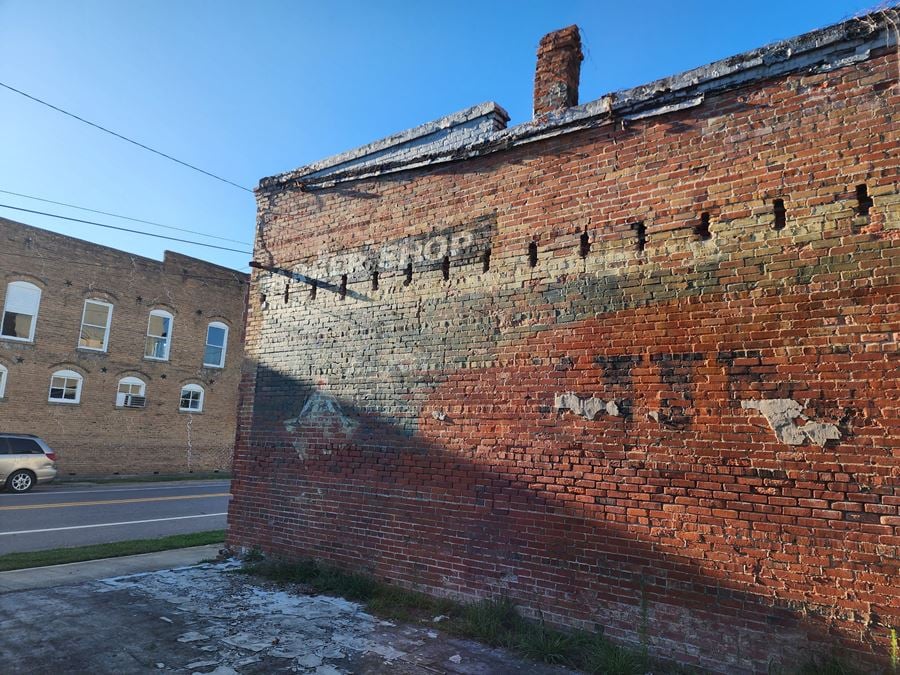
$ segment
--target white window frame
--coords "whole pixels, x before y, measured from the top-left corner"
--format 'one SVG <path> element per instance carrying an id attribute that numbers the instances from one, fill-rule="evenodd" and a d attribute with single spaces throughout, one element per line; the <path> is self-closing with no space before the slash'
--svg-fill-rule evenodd
<path id="1" fill-rule="evenodd" d="M 179 398 L 179 411 L 184 412 L 198 413 L 203 411 L 204 406 L 205 392 L 204 388 L 202 386 L 195 384 L 189 384 L 182 386 Z M 183 407 L 181 401 L 186 391 L 200 394 L 197 408 Z"/>
<path id="2" fill-rule="evenodd" d="M 144 358 L 149 360 L 160 361 L 169 361 L 172 340 L 172 335 L 174 328 L 174 318 L 172 314 L 164 310 L 153 310 L 149 313 L 145 343 L 145 349 Z M 169 336 L 154 335 L 149 332 L 153 317 L 161 317 L 169 319 Z M 164 357 L 159 357 L 148 355 L 148 341 L 152 339 L 156 340 L 161 339 L 165 339 L 165 352 Z"/>
<path id="3" fill-rule="evenodd" d="M 50 390 L 48 394 L 48 402 L 60 404 L 79 404 L 82 392 L 83 380 L 83 376 L 76 372 L 71 370 L 63 370 L 54 372 L 51 376 Z M 67 389 L 69 380 L 76 380 L 75 393 L 75 399 L 57 398 L 52 398 L 52 392 L 54 388 L 54 380 L 58 378 L 64 379 L 63 390 Z"/>
<path id="4" fill-rule="evenodd" d="M 0 399 L 3 399 L 5 396 L 5 392 L 7 384 L 8 376 L 8 368 L 2 364 L 0 364 Z"/>
<path id="5" fill-rule="evenodd" d="M 26 281 L 16 281 L 8 283 L 7 287 L 3 313 L 0 317 L 0 339 L 24 342 L 33 342 L 35 334 L 42 294 L 41 289 L 36 285 Z M 2 328 L 8 313 L 26 314 L 32 317 L 28 338 L 22 337 L 3 335 Z M 30 292 L 37 292 L 37 299 L 32 313 L 25 311 L 14 311 L 9 309 L 10 299 L 10 291 L 13 289 L 21 289 Z"/>
<path id="6" fill-rule="evenodd" d="M 125 408 L 125 397 L 129 395 L 134 395 L 136 394 L 126 394 L 120 391 L 122 385 L 135 386 L 140 386 L 140 393 L 136 395 L 146 398 L 146 383 L 139 378 L 131 376 L 120 379 L 117 384 L 116 401 L 116 407 L 121 408 Z"/>
<path id="7" fill-rule="evenodd" d="M 207 331 L 206 341 L 204 349 L 204 355 L 203 364 L 205 367 L 218 368 L 224 368 L 226 358 L 229 333 L 229 329 L 227 325 L 221 322 L 212 322 L 208 324 Z M 221 346 L 210 343 L 209 339 L 210 329 L 217 328 L 224 331 L 223 342 Z M 210 347 L 222 350 L 221 358 L 219 363 L 209 363 L 206 359 L 206 350 Z"/>
<path id="8" fill-rule="evenodd" d="M 107 352 L 113 311 L 113 304 L 97 299 L 86 299 L 84 305 L 78 342 L 78 348 L 84 350 L 103 352 Z M 82 344 L 82 337 L 83 331 L 86 325 L 95 328 L 104 328 L 104 334 L 102 348 L 90 347 Z M 89 303 L 90 304 L 102 306 L 108 309 L 106 324 L 105 326 L 101 326 L 93 324 L 86 324 L 85 319 Z"/>

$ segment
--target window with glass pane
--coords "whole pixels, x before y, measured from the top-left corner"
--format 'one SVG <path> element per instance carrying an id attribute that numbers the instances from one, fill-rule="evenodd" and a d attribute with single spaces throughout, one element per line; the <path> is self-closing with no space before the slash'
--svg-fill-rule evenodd
<path id="1" fill-rule="evenodd" d="M 11 282 L 7 288 L 3 314 L 0 324 L 0 336 L 11 339 L 26 341 L 33 341 L 36 322 L 41 296 L 41 290 L 36 286 L 27 282 Z"/>
<path id="2" fill-rule="evenodd" d="M 0 365 L 0 399 L 5 398 L 5 393 L 8 371 L 4 365 Z"/>
<path id="3" fill-rule="evenodd" d="M 192 411 L 197 412 L 202 411 L 203 405 L 203 389 L 197 385 L 188 385 L 182 388 L 179 408 L 183 411 Z"/>
<path id="4" fill-rule="evenodd" d="M 151 359 L 168 360 L 171 341 L 172 316 L 166 312 L 160 311 L 152 311 L 149 318 L 147 336 L 145 348 L 145 357 Z"/>
<path id="5" fill-rule="evenodd" d="M 27 438 L 11 437 L 7 439 L 8 442 L 9 454 L 43 454 L 43 451 L 36 441 Z"/>
<path id="6" fill-rule="evenodd" d="M 116 403 L 117 407 L 144 407 L 146 386 L 142 380 L 134 377 L 126 377 L 119 381 L 117 392 Z"/>
<path id="7" fill-rule="evenodd" d="M 102 351 L 106 351 L 107 347 L 112 309 L 112 305 L 101 301 L 87 300 L 84 306 L 81 330 L 79 341 L 80 348 Z"/>
<path id="8" fill-rule="evenodd" d="M 228 330 L 227 326 L 217 322 L 209 324 L 204 355 L 204 366 L 223 368 L 224 367 Z"/>
<path id="9" fill-rule="evenodd" d="M 78 403 L 80 399 L 82 381 L 82 377 L 77 373 L 73 371 L 59 371 L 51 376 L 51 383 L 48 401 L 54 402 L 67 403 Z"/>

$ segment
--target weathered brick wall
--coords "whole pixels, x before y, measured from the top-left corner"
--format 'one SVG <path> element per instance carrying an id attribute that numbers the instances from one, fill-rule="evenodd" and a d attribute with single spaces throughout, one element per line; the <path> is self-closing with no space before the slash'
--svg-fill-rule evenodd
<path id="1" fill-rule="evenodd" d="M 229 543 L 290 557 L 314 556 L 435 593 L 469 598 L 502 593 L 548 620 L 650 645 L 652 652 L 725 672 L 765 670 L 767 662 L 789 663 L 839 643 L 870 660 L 886 659 L 888 627 L 900 624 L 898 390 L 898 233 L 900 229 L 897 55 L 883 50 L 866 61 L 824 74 L 790 75 L 707 98 L 702 106 L 653 118 L 581 131 L 464 161 L 310 191 L 270 184 L 260 190 L 256 261 L 320 279 L 317 291 L 277 273 L 257 272 L 251 286 Z M 866 185 L 872 208 L 857 200 L 856 185 Z M 784 200 L 785 222 L 776 221 L 776 199 Z M 410 276 L 403 250 L 413 250 Z"/>
<path id="2" fill-rule="evenodd" d="M 5 395 L 0 401 L 0 431 L 41 435 L 57 453 L 60 473 L 64 476 L 121 473 L 170 473 L 230 469 L 234 439 L 242 344 L 246 275 L 169 251 L 162 263 L 0 218 L 0 312 L 8 283 L 22 279 L 40 287 L 42 294 L 33 344 L 0 338 L 0 363 L 9 370 Z M 98 299 L 114 304 L 107 352 L 77 349 L 85 299 Z M 166 362 L 143 359 L 149 312 L 160 308 L 174 314 L 170 359 Z M 225 369 L 202 367 L 207 325 L 214 320 L 230 326 Z M 81 403 L 75 405 L 48 402 L 51 373 L 66 369 L 83 375 Z M 134 409 L 115 407 L 119 379 L 128 376 L 138 377 L 146 383 L 147 407 Z M 178 412 L 182 385 L 198 383 L 206 389 L 203 413 Z"/>

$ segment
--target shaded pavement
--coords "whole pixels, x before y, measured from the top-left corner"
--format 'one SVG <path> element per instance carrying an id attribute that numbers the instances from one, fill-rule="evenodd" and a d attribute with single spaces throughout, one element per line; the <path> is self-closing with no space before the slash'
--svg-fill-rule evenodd
<path id="1" fill-rule="evenodd" d="M 289 592 L 273 584 L 235 573 L 238 563 L 228 562 L 142 573 L 47 588 L 4 592 L 0 589 L 0 659 L 5 673 L 61 672 L 126 673 L 173 672 L 183 673 L 250 674 L 293 672 L 332 675 L 339 673 L 465 673 L 469 674 L 560 673 L 568 671 L 523 661 L 503 650 L 490 649 L 473 642 L 450 638 L 435 627 L 405 625 L 382 621 L 366 613 L 360 605 L 336 598 Z"/>

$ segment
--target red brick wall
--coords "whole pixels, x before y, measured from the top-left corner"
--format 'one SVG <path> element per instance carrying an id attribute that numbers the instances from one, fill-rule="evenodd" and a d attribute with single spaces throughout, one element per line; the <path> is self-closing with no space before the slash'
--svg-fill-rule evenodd
<path id="1" fill-rule="evenodd" d="M 573 25 L 546 35 L 541 41 L 538 50 L 534 86 L 534 116 L 539 117 L 552 113 L 558 113 L 578 104 L 578 95 L 580 75 L 580 65 L 583 58 L 579 28 Z"/>
<path id="2" fill-rule="evenodd" d="M 9 370 L 5 396 L 0 399 L 0 431 L 41 435 L 57 453 L 60 476 L 229 471 L 235 432 L 247 275 L 169 251 L 163 263 L 0 218 L 0 312 L 8 283 L 23 279 L 40 287 L 42 294 L 33 343 L 0 338 L 0 363 Z M 86 299 L 99 299 L 114 305 L 106 352 L 78 349 L 83 307 Z M 153 361 L 143 357 L 149 314 L 152 309 L 164 309 L 174 316 L 169 361 Z M 79 404 L 48 402 L 51 374 L 60 370 L 72 370 L 84 377 Z M 214 320 L 230 326 L 224 369 L 203 367 L 207 325 Z M 120 378 L 137 376 L 147 384 L 145 408 L 117 408 L 116 395 Z M 190 383 L 205 387 L 204 410 L 200 413 L 179 412 L 181 387 Z"/>
<path id="3" fill-rule="evenodd" d="M 839 644 L 871 662 L 886 659 L 888 627 L 899 625 L 900 467 L 897 347 L 900 328 L 897 56 L 883 51 L 867 61 L 826 74 L 789 76 L 708 98 L 700 108 L 569 134 L 476 159 L 312 192 L 273 187 L 260 191 L 257 260 L 321 279 L 317 293 L 278 274 L 256 273 L 250 299 L 229 543 L 288 557 L 315 556 L 438 594 L 472 598 L 501 593 L 548 620 L 647 644 L 654 653 L 724 672 L 765 670 L 769 662 L 789 664 Z M 864 183 L 874 203 L 866 216 L 859 211 L 855 189 Z M 774 199 L 784 200 L 787 222 L 776 229 Z M 411 282 L 407 278 L 403 248 L 414 251 Z M 710 237 L 697 228 L 708 212 Z"/>

